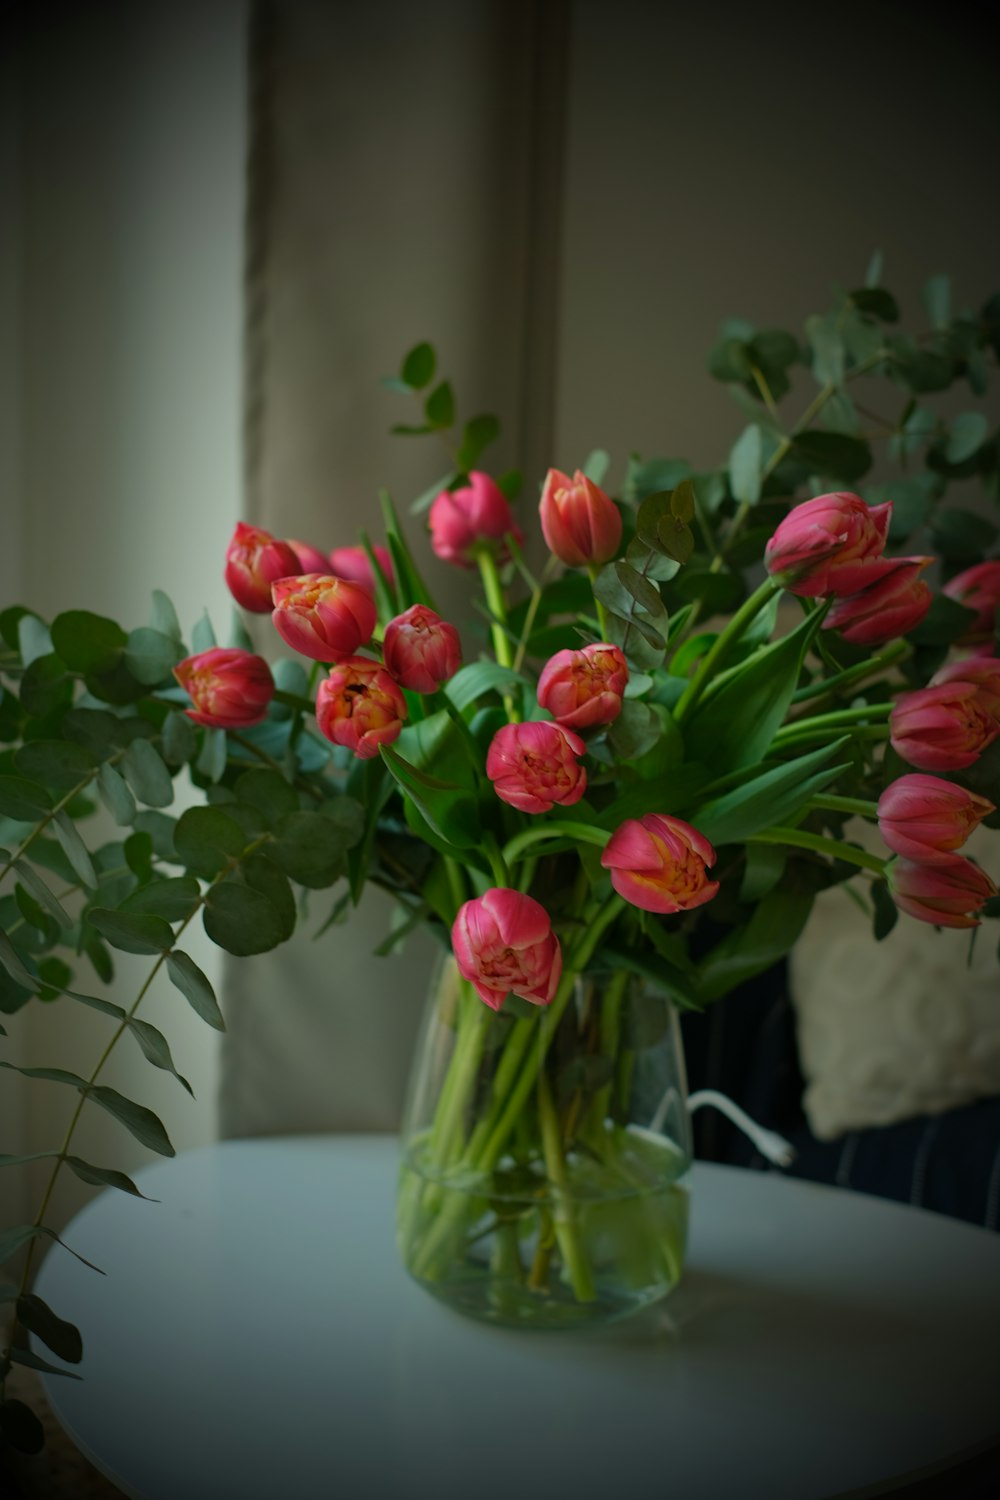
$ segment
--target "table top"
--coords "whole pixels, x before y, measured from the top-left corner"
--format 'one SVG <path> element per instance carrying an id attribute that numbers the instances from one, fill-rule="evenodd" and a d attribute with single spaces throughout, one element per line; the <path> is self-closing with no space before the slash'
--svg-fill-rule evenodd
<path id="1" fill-rule="evenodd" d="M 1000 1437 L 1000 1236 L 925 1211 L 774 1175 L 701 1164 L 693 1172 L 691 1241 L 685 1278 L 669 1299 L 640 1318 L 592 1333 L 507 1330 L 466 1320 L 409 1281 L 395 1257 L 393 1219 L 396 1143 L 381 1135 L 227 1141 L 145 1168 L 136 1179 L 152 1204 L 107 1189 L 63 1232 L 66 1243 L 107 1272 L 99 1276 L 55 1246 L 41 1269 L 37 1290 L 59 1315 L 78 1323 L 84 1335 L 83 1381 L 47 1378 L 47 1395 L 71 1438 L 125 1494 L 146 1500 L 259 1500 L 343 1496 L 497 1500 L 686 1497 L 762 1496 L 800 1500 L 854 1493 L 958 1459 Z"/>

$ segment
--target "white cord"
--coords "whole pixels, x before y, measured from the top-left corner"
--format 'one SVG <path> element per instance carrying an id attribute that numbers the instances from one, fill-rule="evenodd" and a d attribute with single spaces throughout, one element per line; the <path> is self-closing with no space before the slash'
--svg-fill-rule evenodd
<path id="1" fill-rule="evenodd" d="M 725 1095 L 713 1089 L 703 1089 L 691 1094 L 688 1099 L 688 1111 L 692 1114 L 704 1105 L 713 1106 L 728 1117 L 734 1125 L 746 1135 L 769 1161 L 780 1167 L 788 1167 L 795 1158 L 796 1152 L 791 1143 L 775 1132 L 762 1127 L 755 1122 L 737 1105 Z"/>

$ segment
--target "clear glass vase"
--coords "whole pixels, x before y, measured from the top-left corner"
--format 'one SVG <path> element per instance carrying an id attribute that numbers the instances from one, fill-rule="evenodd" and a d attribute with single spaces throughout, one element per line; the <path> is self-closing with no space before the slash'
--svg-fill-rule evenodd
<path id="1" fill-rule="evenodd" d="M 691 1143 L 683 1054 L 676 1014 L 670 1000 L 638 976 L 610 970 L 582 976 L 563 1008 L 540 1009 L 509 995 L 499 1014 L 485 1006 L 448 958 L 431 989 L 404 1115 L 397 1213 L 398 1248 L 408 1273 L 432 1294 L 471 1317 L 517 1327 L 567 1327 L 611 1322 L 642 1310 L 666 1296 L 679 1281 L 685 1252 Z"/>

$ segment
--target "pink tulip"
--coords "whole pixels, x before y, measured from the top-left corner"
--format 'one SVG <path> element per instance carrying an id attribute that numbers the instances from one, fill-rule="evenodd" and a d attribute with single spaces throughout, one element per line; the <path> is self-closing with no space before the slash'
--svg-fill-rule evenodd
<path id="1" fill-rule="evenodd" d="M 935 864 L 899 859 L 891 860 L 886 872 L 890 892 L 896 905 L 909 915 L 939 927 L 969 928 L 980 925 L 977 913 L 985 903 L 997 895 L 997 888 L 987 874 L 970 860 L 957 854 Z"/>
<path id="2" fill-rule="evenodd" d="M 376 625 L 376 611 L 371 595 L 357 583 L 323 574 L 309 574 L 279 580 L 272 587 L 274 606 L 272 617 L 276 629 L 286 643 L 299 653 L 316 660 L 331 661 L 350 656 L 370 639 Z"/>
<path id="3" fill-rule="evenodd" d="M 523 541 L 523 535 L 514 520 L 508 501 L 493 479 L 483 472 L 470 472 L 468 486 L 439 494 L 431 506 L 429 517 L 432 549 L 441 560 L 461 566 L 474 566 L 476 550 L 488 546 L 500 560 L 508 556 L 504 538 L 510 533 L 519 546 Z"/>
<path id="4" fill-rule="evenodd" d="M 548 661 L 539 678 L 537 690 L 538 702 L 564 727 L 578 730 L 612 722 L 621 711 L 622 699 L 629 677 L 625 656 L 615 644 L 590 644 L 578 650 L 566 649 L 557 653 Z"/>
<path id="5" fill-rule="evenodd" d="M 452 945 L 459 971 L 491 1009 L 498 1011 L 508 993 L 513 993 L 534 1004 L 546 1006 L 554 999 L 562 968 L 561 949 L 545 909 L 531 897 L 508 889 L 494 888 L 461 906 L 452 928 Z"/>
<path id="6" fill-rule="evenodd" d="M 981 689 L 972 681 L 956 680 L 934 684 L 904 695 L 898 700 L 889 718 L 891 745 L 903 759 L 922 770 L 956 770 L 972 765 L 989 745 L 1000 736 L 1000 715 L 989 712 L 980 699 Z"/>
<path id="7" fill-rule="evenodd" d="M 373 659 L 362 657 L 350 657 L 335 664 L 317 689 L 316 718 L 319 731 L 332 743 L 347 747 L 361 760 L 376 757 L 381 745 L 391 743 L 398 738 L 407 715 L 407 704 L 402 691 L 389 672 Z"/>
<path id="8" fill-rule="evenodd" d="M 779 524 L 765 549 L 765 565 L 769 574 L 791 593 L 806 597 L 857 592 L 864 584 L 856 569 L 842 581 L 838 576 L 847 565 L 865 563 L 880 558 L 885 547 L 891 513 L 891 503 L 870 507 L 860 496 L 847 492 L 832 492 L 798 504 Z"/>
<path id="9" fill-rule="evenodd" d="M 327 574 L 331 571 L 328 560 L 325 554 L 311 544 L 288 538 L 288 544 L 295 552 L 299 565 L 296 571 L 299 575 L 303 575 L 312 573 Z"/>
<path id="10" fill-rule="evenodd" d="M 576 734 L 558 724 L 547 721 L 534 721 L 526 723 L 507 724 L 495 733 L 487 755 L 486 772 L 501 799 L 525 813 L 547 813 L 555 803 L 568 807 L 579 801 L 586 789 L 587 774 L 576 758 L 585 753 L 585 744 Z"/>
<path id="11" fill-rule="evenodd" d="M 267 663 L 261 657 L 242 649 L 214 648 L 184 659 L 173 668 L 173 674 L 192 700 L 195 707 L 185 710 L 188 717 L 201 725 L 226 729 L 241 729 L 260 723 L 265 719 L 276 686 Z"/>
<path id="12" fill-rule="evenodd" d="M 615 556 L 621 540 L 622 518 L 617 506 L 597 485 L 578 469 L 571 478 L 553 467 L 546 475 L 539 508 L 542 531 L 549 550 L 567 566 L 580 567 L 602 564 Z"/>
<path id="13" fill-rule="evenodd" d="M 674 913 L 695 908 L 711 900 L 719 890 L 719 883 L 709 880 L 706 868 L 715 865 L 715 849 L 694 827 L 676 817 L 648 814 L 637 820 L 626 820 L 613 834 L 600 858 L 602 866 L 610 870 L 612 885 L 618 894 L 637 908 L 658 913 Z"/>
<path id="14" fill-rule="evenodd" d="M 359 584 L 374 596 L 375 590 L 375 575 L 366 551 L 362 546 L 347 546 L 331 550 L 320 571 L 324 572 L 331 571 L 336 576 Z M 390 555 L 386 548 L 375 544 L 372 549 L 382 572 L 391 586 L 396 584 Z"/>
<path id="15" fill-rule="evenodd" d="M 989 560 L 975 565 L 953 577 L 942 589 L 945 594 L 967 607 L 976 611 L 976 616 L 961 639 L 960 644 L 971 645 L 989 641 L 993 638 L 997 621 L 997 612 L 1000 607 L 1000 560 Z"/>
<path id="16" fill-rule="evenodd" d="M 963 660 L 951 663 L 940 669 L 931 680 L 931 687 L 964 681 L 976 688 L 976 702 L 988 716 L 1000 722 L 1000 659 L 987 656 L 974 655 Z"/>
<path id="17" fill-rule="evenodd" d="M 878 802 L 878 822 L 882 838 L 889 849 L 911 861 L 930 863 L 948 862 L 955 850 L 961 847 L 980 822 L 994 810 L 994 805 L 985 798 L 947 780 L 923 774 L 908 774 L 900 777 L 884 790 Z"/>
<path id="18" fill-rule="evenodd" d="M 275 580 L 299 573 L 299 560 L 291 544 L 276 539 L 266 530 L 238 522 L 226 552 L 225 581 L 236 602 L 249 611 L 256 613 L 270 612 L 272 606 L 271 585 Z"/>
<path id="19" fill-rule="evenodd" d="M 458 632 L 453 625 L 441 619 L 433 610 L 422 604 L 416 604 L 389 622 L 385 629 L 383 651 L 385 666 L 403 687 L 420 694 L 433 693 L 456 672 L 461 664 L 461 645 Z"/>
<path id="20" fill-rule="evenodd" d="M 857 592 L 839 596 L 824 619 L 823 628 L 838 630 L 846 640 L 859 645 L 880 645 L 912 630 L 927 615 L 933 596 L 929 586 L 917 576 L 933 559 L 927 556 L 876 561 L 867 565 L 869 571 L 879 575 Z M 865 565 L 859 565 L 859 572 L 865 572 Z"/>

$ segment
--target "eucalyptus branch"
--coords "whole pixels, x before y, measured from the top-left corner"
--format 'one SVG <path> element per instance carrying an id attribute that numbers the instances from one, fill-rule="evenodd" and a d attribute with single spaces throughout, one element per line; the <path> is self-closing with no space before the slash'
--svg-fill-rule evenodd
<path id="1" fill-rule="evenodd" d="M 115 1029 L 85 1083 L 64 1135 L 32 1226 L 36 1230 L 41 1228 L 62 1167 L 67 1159 L 78 1122 L 88 1097 L 122 1035 L 126 1032 L 166 960 L 175 949 L 177 941 L 208 899 L 209 892 L 245 858 L 269 839 L 269 834 L 255 840 L 237 857 L 232 859 L 213 877 L 176 930 L 172 945 L 158 955 L 130 1008 Z M 17 1296 L 23 1295 L 29 1283 L 37 1237 L 29 1241 Z M 19 1321 L 16 1316 L 11 1324 L 7 1353 L 14 1345 Z"/>
<path id="2" fill-rule="evenodd" d="M 74 799 L 89 787 L 104 765 L 114 766 L 122 760 L 127 751 L 126 746 L 96 766 L 56 803 L 54 807 L 44 814 L 36 826 L 0 870 L 0 882 L 10 872 L 44 830 Z"/>

